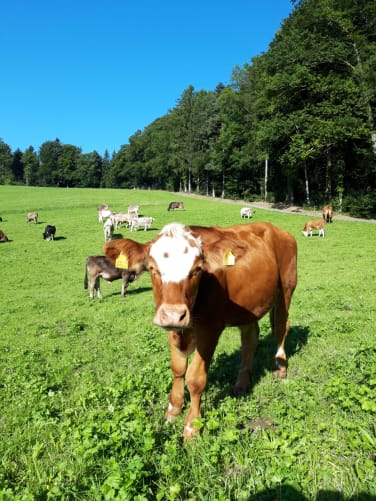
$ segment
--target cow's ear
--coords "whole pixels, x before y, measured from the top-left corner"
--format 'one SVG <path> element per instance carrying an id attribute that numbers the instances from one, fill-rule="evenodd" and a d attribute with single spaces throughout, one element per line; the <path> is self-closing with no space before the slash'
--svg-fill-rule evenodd
<path id="1" fill-rule="evenodd" d="M 107 242 L 109 243 L 104 244 L 103 249 L 104 254 L 113 261 L 115 262 L 118 257 L 119 256 L 121 251 L 118 247 L 114 246 L 111 242 Z"/>
<path id="2" fill-rule="evenodd" d="M 230 239 L 222 239 L 213 243 L 207 244 L 203 244 L 204 266 L 203 265 L 204 270 L 213 273 L 219 269 L 226 269 L 233 266 L 237 266 L 241 261 L 247 250 L 247 247 L 244 243 Z"/>

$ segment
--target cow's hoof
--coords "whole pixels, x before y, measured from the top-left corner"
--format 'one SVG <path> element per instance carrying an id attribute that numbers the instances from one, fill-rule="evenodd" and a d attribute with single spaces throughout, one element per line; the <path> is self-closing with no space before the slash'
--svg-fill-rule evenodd
<path id="1" fill-rule="evenodd" d="M 195 438 L 200 435 L 200 430 L 197 428 L 188 424 L 184 426 L 183 438 L 184 442 L 190 441 L 191 440 Z"/>
<path id="2" fill-rule="evenodd" d="M 164 416 L 164 417 L 166 421 L 171 422 L 175 421 L 181 413 L 182 408 L 174 407 L 170 402 Z"/>
<path id="3" fill-rule="evenodd" d="M 287 372 L 285 368 L 281 368 L 273 371 L 273 375 L 276 377 L 278 377 L 280 379 L 286 379 L 287 375 Z"/>
<path id="4" fill-rule="evenodd" d="M 237 398 L 240 397 L 244 396 L 247 392 L 249 387 L 245 388 L 244 387 L 235 385 L 232 389 L 231 394 L 232 396 Z"/>

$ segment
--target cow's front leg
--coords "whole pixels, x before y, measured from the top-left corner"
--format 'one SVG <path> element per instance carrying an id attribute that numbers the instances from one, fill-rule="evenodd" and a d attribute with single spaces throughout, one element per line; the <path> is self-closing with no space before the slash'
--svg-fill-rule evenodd
<path id="1" fill-rule="evenodd" d="M 233 395 L 238 396 L 243 395 L 249 388 L 251 379 L 250 377 L 255 351 L 258 343 L 259 333 L 259 328 L 257 320 L 249 325 L 242 326 L 240 327 L 241 335 L 242 355 L 241 362 L 241 366 L 238 374 L 236 383 L 233 389 Z"/>
<path id="2" fill-rule="evenodd" d="M 125 297 L 129 283 L 130 279 L 130 272 L 126 271 L 123 271 L 122 274 L 122 283 L 121 296 L 124 297 Z"/>
<path id="3" fill-rule="evenodd" d="M 209 366 L 216 346 L 218 337 L 216 335 L 215 338 L 209 338 L 205 339 L 205 343 L 203 347 L 199 341 L 192 361 L 187 371 L 186 382 L 190 395 L 191 404 L 186 416 L 183 435 L 184 439 L 189 439 L 195 436 L 200 431 L 195 425 L 194 420 L 201 417 L 201 397 L 207 383 L 208 373 Z M 198 340 L 203 338 L 198 336 Z"/>
<path id="4" fill-rule="evenodd" d="M 171 421 L 175 419 L 179 416 L 184 405 L 184 381 L 187 365 L 188 356 L 191 354 L 194 348 L 192 339 L 187 335 L 173 331 L 169 331 L 168 336 L 170 345 L 171 359 L 171 367 L 173 374 L 173 383 L 169 398 L 169 403 L 165 415 L 166 420 Z"/>

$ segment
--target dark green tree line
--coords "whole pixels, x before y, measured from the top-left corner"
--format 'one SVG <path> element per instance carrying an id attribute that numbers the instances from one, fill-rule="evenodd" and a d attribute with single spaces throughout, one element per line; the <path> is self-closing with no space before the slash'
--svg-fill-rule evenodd
<path id="1" fill-rule="evenodd" d="M 230 85 L 219 84 L 214 90 L 195 90 L 191 84 L 181 94 L 173 108 L 140 131 L 136 131 L 112 158 L 107 151 L 103 158 L 96 152 L 84 153 L 76 146 L 63 144 L 58 140 L 44 142 L 37 153 L 32 147 L 23 152 L 13 152 L 0 140 L 0 183 L 24 183 L 29 185 L 97 187 L 150 188 L 192 192 L 231 198 L 253 199 L 258 198 L 295 203 L 319 204 L 332 201 L 345 209 L 356 206 L 367 215 L 376 215 L 376 197 L 374 193 L 376 177 L 376 139 L 375 116 L 376 90 L 376 0 L 292 0 L 294 11 L 283 23 L 266 52 L 239 67 L 234 68 Z"/>

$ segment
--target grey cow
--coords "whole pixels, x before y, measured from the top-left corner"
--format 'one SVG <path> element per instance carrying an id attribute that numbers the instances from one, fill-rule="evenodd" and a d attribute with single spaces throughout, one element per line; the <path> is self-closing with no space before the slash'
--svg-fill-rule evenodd
<path id="1" fill-rule="evenodd" d="M 98 298 L 102 298 L 100 287 L 100 277 L 107 281 L 111 282 L 118 279 L 122 279 L 122 283 L 121 296 L 125 296 L 129 283 L 135 281 L 140 276 L 143 271 L 138 273 L 127 269 L 121 269 L 116 267 L 111 259 L 105 256 L 89 256 L 86 261 L 85 275 L 84 280 L 84 288 L 89 290 L 90 298 L 94 298 L 94 291 L 96 291 Z"/>

